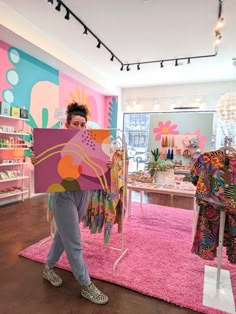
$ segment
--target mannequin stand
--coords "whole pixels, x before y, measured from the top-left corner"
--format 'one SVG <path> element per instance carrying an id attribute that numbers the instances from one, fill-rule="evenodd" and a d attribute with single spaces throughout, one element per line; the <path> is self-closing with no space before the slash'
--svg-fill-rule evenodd
<path id="1" fill-rule="evenodd" d="M 231 282 L 230 273 L 228 270 L 221 269 L 222 257 L 223 242 L 225 221 L 225 212 L 221 210 L 220 217 L 219 244 L 218 249 L 218 263 L 217 267 L 212 267 L 205 265 L 204 277 L 203 300 L 203 305 L 230 313 L 235 313 L 235 308 L 234 299 Z"/>
<path id="2" fill-rule="evenodd" d="M 218 255 L 218 259 L 217 268 L 205 265 L 204 279 L 203 300 L 203 305 L 224 311 L 230 313 L 235 313 L 235 308 L 234 299 L 231 282 L 230 273 L 228 270 L 221 269 L 222 259 L 223 239 L 224 235 L 225 217 L 225 212 L 222 210 L 220 214 L 220 223 L 219 238 Z"/>

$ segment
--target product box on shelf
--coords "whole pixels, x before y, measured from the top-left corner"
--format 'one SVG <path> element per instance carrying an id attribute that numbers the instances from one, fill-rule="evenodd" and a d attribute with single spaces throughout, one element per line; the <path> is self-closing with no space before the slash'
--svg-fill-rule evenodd
<path id="1" fill-rule="evenodd" d="M 0 113 L 1 115 L 10 116 L 11 109 L 11 105 L 9 103 L 2 101 L 0 101 Z"/>
<path id="2" fill-rule="evenodd" d="M 18 107 L 12 106 L 11 109 L 11 116 L 16 118 L 20 118 L 20 108 Z"/>
<path id="3" fill-rule="evenodd" d="M 20 118 L 24 119 L 28 119 L 28 110 L 24 108 L 20 108 Z"/>

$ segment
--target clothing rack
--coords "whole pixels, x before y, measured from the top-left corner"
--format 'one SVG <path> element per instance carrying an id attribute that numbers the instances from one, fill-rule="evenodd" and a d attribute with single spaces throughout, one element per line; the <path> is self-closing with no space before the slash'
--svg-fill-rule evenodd
<path id="1" fill-rule="evenodd" d="M 125 209 L 124 207 L 126 203 L 125 200 L 125 193 L 123 193 L 122 202 L 123 203 L 122 210 L 122 217 L 121 234 L 121 238 L 120 247 L 115 247 L 110 245 L 99 243 L 98 243 L 91 241 L 82 241 L 82 242 L 90 244 L 95 245 L 113 250 L 121 252 L 120 253 L 120 255 L 114 263 L 113 265 L 112 272 L 114 274 L 117 265 L 126 254 L 128 252 L 128 248 L 124 248 L 124 230 L 123 225 L 125 214 Z M 123 189 L 125 186 L 125 175 L 127 170 L 126 159 L 126 153 L 127 147 L 124 133 L 119 129 L 110 128 L 109 130 L 117 132 L 118 136 L 114 138 L 112 135 L 110 139 L 111 149 L 122 149 L 123 151 L 123 181 Z"/>
<path id="2" fill-rule="evenodd" d="M 113 265 L 112 272 L 114 274 L 117 265 L 126 254 L 128 252 L 128 248 L 125 248 L 124 243 L 124 230 L 123 225 L 125 214 L 125 210 L 124 206 L 128 203 L 124 201 L 126 196 L 123 192 L 122 199 L 123 197 L 122 202 L 123 204 L 122 209 L 121 236 L 120 245 L 119 247 L 115 247 L 107 244 L 94 242 L 92 241 L 83 241 L 81 242 L 86 243 L 102 247 L 120 252 L 119 256 L 116 260 Z M 125 175 L 127 170 L 126 159 L 126 153 L 127 147 L 124 133 L 119 129 L 111 128 L 110 131 L 112 131 L 116 132 L 117 136 L 115 138 L 111 136 L 110 140 L 111 148 L 113 150 L 117 148 L 123 150 L 123 175 L 122 179 L 123 183 L 123 187 L 124 189 L 126 183 L 125 180 Z M 41 247 L 47 242 L 53 239 L 55 231 L 56 226 L 54 222 L 54 218 L 50 222 L 50 236 L 46 239 L 41 242 L 40 243 L 38 249 L 40 252 Z"/>

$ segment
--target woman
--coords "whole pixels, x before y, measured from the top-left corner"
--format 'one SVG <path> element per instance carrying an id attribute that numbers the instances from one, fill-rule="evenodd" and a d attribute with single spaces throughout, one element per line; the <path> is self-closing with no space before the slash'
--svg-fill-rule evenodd
<path id="1" fill-rule="evenodd" d="M 43 272 L 43 278 L 49 281 L 52 285 L 57 287 L 62 285 L 62 279 L 54 272 L 53 268 L 65 249 L 70 266 L 74 276 L 81 286 L 81 295 L 92 302 L 98 304 L 106 304 L 108 301 L 108 297 L 97 288 L 91 281 L 83 258 L 80 228 L 80 220 L 82 217 L 84 212 L 87 208 L 90 197 L 90 191 L 84 190 L 65 192 L 52 193 L 52 199 L 51 201 L 53 213 L 57 228 L 47 259 Z M 67 108 L 67 118 L 65 126 L 69 129 L 82 129 L 86 128 L 88 109 L 86 106 L 75 103 L 71 103 Z M 32 163 L 35 164 L 38 158 L 35 155 L 32 159 Z M 112 167 L 112 162 L 108 161 L 107 164 L 108 169 Z"/>

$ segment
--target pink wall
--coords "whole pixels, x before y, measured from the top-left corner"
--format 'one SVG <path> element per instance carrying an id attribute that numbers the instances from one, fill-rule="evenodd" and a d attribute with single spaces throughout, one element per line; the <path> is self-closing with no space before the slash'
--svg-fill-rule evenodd
<path id="1" fill-rule="evenodd" d="M 105 127 L 104 111 L 105 101 L 105 97 L 92 89 L 75 80 L 71 78 L 65 74 L 60 72 L 59 75 L 59 107 L 65 107 L 72 101 L 76 101 L 79 103 L 87 105 L 91 114 L 89 120 L 96 122 L 101 129 Z"/>
<path id="2" fill-rule="evenodd" d="M 7 70 L 11 69 L 12 67 L 12 65 L 8 57 L 8 49 L 11 47 L 7 43 L 0 41 L 0 101 L 2 101 L 2 95 L 1 91 L 5 89 L 11 88 L 11 86 L 7 81 L 6 76 Z"/>

